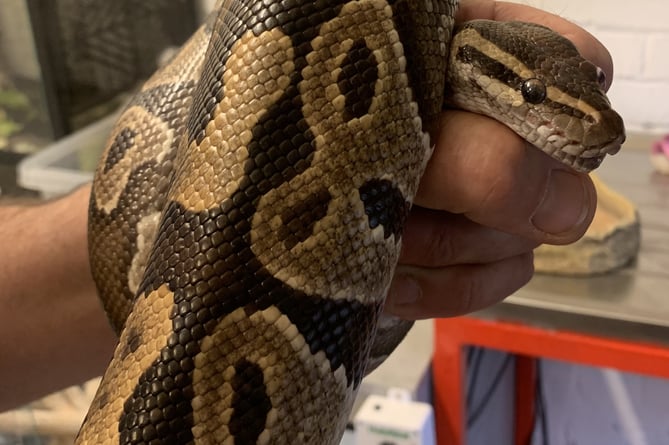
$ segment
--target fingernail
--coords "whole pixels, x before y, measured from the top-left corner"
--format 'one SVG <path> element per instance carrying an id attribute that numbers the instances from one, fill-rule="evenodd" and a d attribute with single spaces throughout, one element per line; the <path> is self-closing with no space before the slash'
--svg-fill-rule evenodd
<path id="1" fill-rule="evenodd" d="M 533 225 L 538 229 L 546 233 L 557 235 L 568 232 L 576 226 L 581 224 L 588 214 L 589 204 L 589 197 L 582 178 L 576 174 L 566 170 L 554 169 L 550 174 L 550 178 L 542 201 L 536 210 L 532 218 Z"/>
<path id="2" fill-rule="evenodd" d="M 396 275 L 393 280 L 389 294 L 389 302 L 394 308 L 402 305 L 409 305 L 418 301 L 421 297 L 422 291 L 416 280 L 407 275 Z"/>

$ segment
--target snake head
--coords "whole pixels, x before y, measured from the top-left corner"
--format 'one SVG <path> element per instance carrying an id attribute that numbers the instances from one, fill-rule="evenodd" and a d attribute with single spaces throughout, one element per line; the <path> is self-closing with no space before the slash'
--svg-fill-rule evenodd
<path id="1" fill-rule="evenodd" d="M 624 123 L 620 115 L 613 110 L 605 93 L 606 79 L 603 71 L 582 57 L 570 41 L 545 27 L 531 23 L 477 20 L 462 24 L 456 30 L 451 45 L 445 102 L 446 107 L 455 107 L 490 116 L 505 124 L 530 143 L 562 162 L 579 171 L 587 172 L 598 167 L 607 154 L 616 154 L 625 139 Z"/>

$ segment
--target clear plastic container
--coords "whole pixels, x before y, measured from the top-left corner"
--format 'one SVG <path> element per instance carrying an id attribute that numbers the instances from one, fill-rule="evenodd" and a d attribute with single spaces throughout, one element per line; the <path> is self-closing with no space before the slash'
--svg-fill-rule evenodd
<path id="1" fill-rule="evenodd" d="M 93 173 L 108 136 L 113 126 L 116 116 L 112 115 L 82 129 L 60 140 L 37 153 L 26 158 L 19 164 L 17 180 L 22 187 L 38 191 L 45 198 L 50 198 L 66 194 L 81 185 L 91 181 L 93 177 Z"/>

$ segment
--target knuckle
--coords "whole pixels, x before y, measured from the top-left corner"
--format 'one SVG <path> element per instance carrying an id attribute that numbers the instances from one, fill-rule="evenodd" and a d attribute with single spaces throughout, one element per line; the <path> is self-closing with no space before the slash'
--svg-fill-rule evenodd
<path id="1" fill-rule="evenodd" d="M 451 264 L 456 261 L 457 252 L 461 251 L 460 250 L 457 245 L 457 239 L 453 235 L 452 231 L 446 226 L 442 226 L 434 231 L 431 241 L 427 246 L 426 253 L 426 257 L 430 264 L 434 266 L 443 266 Z"/>

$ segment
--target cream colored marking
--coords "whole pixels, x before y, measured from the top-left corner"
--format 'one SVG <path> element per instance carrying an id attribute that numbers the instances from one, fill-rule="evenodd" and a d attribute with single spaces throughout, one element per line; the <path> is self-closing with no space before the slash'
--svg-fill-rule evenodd
<path id="1" fill-rule="evenodd" d="M 591 116 L 596 122 L 600 122 L 602 118 L 601 113 L 589 104 L 579 98 L 574 97 L 554 86 L 549 86 L 547 89 L 547 97 L 551 100 L 578 110 L 587 115 Z"/>
<path id="2" fill-rule="evenodd" d="M 379 302 L 385 297 L 399 252 L 399 244 L 394 237 L 384 238 L 382 226 L 371 231 L 358 189 L 369 180 L 383 178 L 391 182 L 409 198 L 414 195 L 419 177 L 430 154 L 429 136 L 424 132 L 406 73 L 403 49 L 392 19 L 392 10 L 384 0 L 367 0 L 344 4 L 339 16 L 323 25 L 312 43 L 313 51 L 307 57 L 308 65 L 302 71 L 303 80 L 299 86 L 303 102 L 303 114 L 315 138 L 315 152 L 311 166 L 304 172 L 262 197 L 253 219 L 252 250 L 270 273 L 292 287 L 308 294 L 339 298 L 357 299 L 364 302 Z M 341 112 L 344 108 L 342 95 L 337 82 L 342 63 L 353 43 L 363 38 L 377 63 L 378 75 L 371 107 L 367 115 L 346 121 Z M 312 235 L 289 250 L 278 235 L 285 223 L 280 216 L 289 213 L 318 189 L 327 189 L 331 197 L 326 216 L 315 223 Z"/>
<path id="3" fill-rule="evenodd" d="M 491 78 L 482 74 L 477 80 L 477 81 L 483 88 L 489 96 L 495 98 L 495 100 L 503 104 L 509 105 L 513 107 L 520 107 L 526 104 L 521 92 L 517 89 L 510 86 L 496 79 Z"/>
<path id="4" fill-rule="evenodd" d="M 506 66 L 517 75 L 525 79 L 535 77 L 534 71 L 527 67 L 522 61 L 512 54 L 503 50 L 493 42 L 481 36 L 479 32 L 472 28 L 467 28 L 455 35 L 452 43 L 452 47 L 459 47 L 469 45 L 473 47 L 482 53 Z"/>
<path id="5" fill-rule="evenodd" d="M 97 207 L 108 214 L 117 207 L 120 196 L 127 184 L 130 175 L 138 165 L 150 159 L 156 159 L 159 163 L 172 147 L 175 135 L 173 130 L 164 121 L 150 113 L 145 108 L 138 106 L 133 106 L 123 112 L 110 136 L 102 156 L 102 161 L 96 170 L 96 185 L 94 189 Z M 104 172 L 105 162 L 114 143 L 116 135 L 126 128 L 135 132 L 134 145 L 127 150 L 122 159 L 115 164 L 109 171 Z"/>
<path id="6" fill-rule="evenodd" d="M 113 357 L 89 410 L 88 417 L 75 444 L 100 445 L 119 444 L 118 424 L 125 402 L 131 395 L 140 377 L 155 360 L 160 356 L 160 352 L 172 330 L 170 315 L 174 302 L 173 296 L 165 284 L 147 296 L 139 295 L 121 336 Z M 128 352 L 129 335 L 132 331 L 141 333 L 142 342 L 133 354 Z"/>
<path id="7" fill-rule="evenodd" d="M 207 124 L 204 138 L 198 146 L 195 141 L 184 150 L 180 149 L 177 160 L 177 176 L 169 194 L 170 198 L 182 204 L 186 209 L 196 212 L 209 209 L 220 204 L 238 189 L 240 180 L 245 176 L 243 166 L 248 157 L 247 145 L 252 141 L 252 129 L 267 111 L 282 95 L 290 83 L 290 75 L 294 69 L 294 53 L 290 39 L 276 27 L 256 37 L 250 30 L 234 43 L 223 74 L 224 96 L 213 113 L 214 119 Z"/>
<path id="8" fill-rule="evenodd" d="M 467 28 L 456 35 L 453 40 L 455 47 L 470 45 L 487 56 L 501 63 L 523 79 L 538 77 L 536 73 L 525 65 L 522 61 L 512 54 L 503 50 L 493 42 L 485 38 L 476 30 L 472 28 Z M 601 113 L 589 104 L 581 99 L 577 98 L 554 86 L 547 86 L 547 97 L 551 100 L 578 110 L 585 114 L 593 117 L 597 123 L 601 120 Z M 510 103 L 514 106 L 520 106 L 525 101 L 519 91 L 495 79 L 490 80 L 496 85 L 485 88 L 494 98 L 503 93 L 502 100 L 506 103 Z M 484 80 L 478 79 L 479 84 Z M 488 79 L 490 77 L 482 76 Z"/>
<path id="9" fill-rule="evenodd" d="M 235 375 L 235 364 L 244 359 L 262 368 L 264 384 L 272 406 L 267 416 L 264 430 L 260 435 L 257 444 L 291 445 L 295 444 L 324 445 L 335 445 L 334 439 L 339 437 L 346 425 L 345 413 L 349 411 L 354 398 L 353 390 L 347 385 L 344 368 L 340 367 L 333 373 L 326 357 L 322 352 L 312 355 L 306 342 L 295 326 L 275 306 L 248 316 L 240 308 L 223 319 L 211 335 L 202 340 L 201 352 L 195 357 L 195 369 L 193 375 L 193 388 L 195 396 L 192 402 L 195 427 L 193 431 L 196 444 L 231 444 L 235 441 L 227 427 L 233 413 L 233 389 L 230 382 Z"/>
<path id="10" fill-rule="evenodd" d="M 128 287 L 132 294 L 136 294 L 144 273 L 149 257 L 160 221 L 161 212 L 155 212 L 143 217 L 137 224 L 137 251 L 132 259 L 130 268 L 128 272 Z"/>

